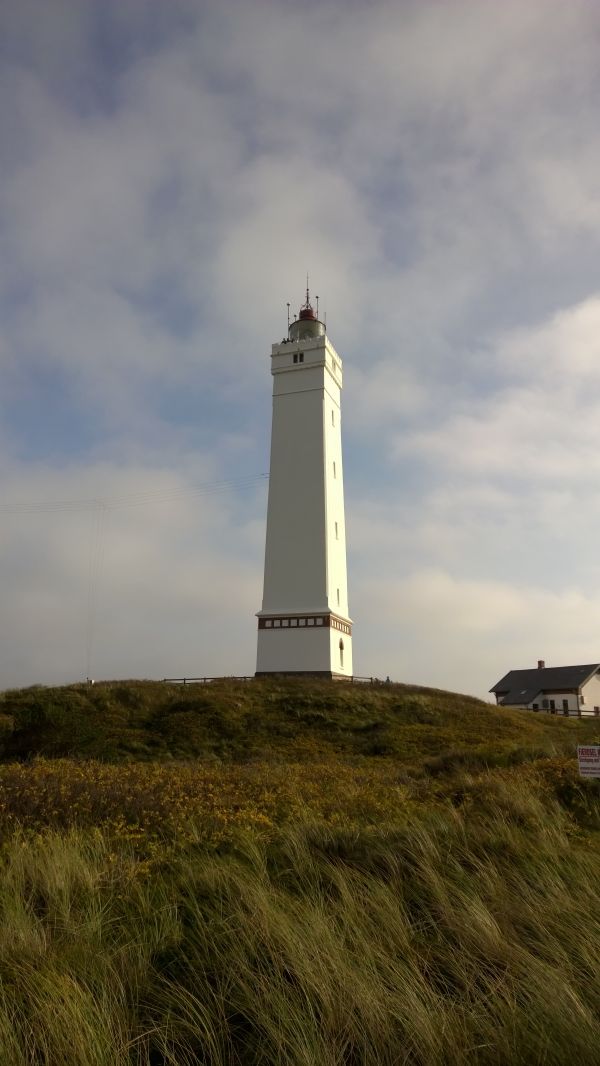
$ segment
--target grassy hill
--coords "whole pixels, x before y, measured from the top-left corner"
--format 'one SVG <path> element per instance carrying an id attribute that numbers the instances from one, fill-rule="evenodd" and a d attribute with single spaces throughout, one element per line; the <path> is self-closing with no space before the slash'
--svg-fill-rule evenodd
<path id="1" fill-rule="evenodd" d="M 316 754 L 348 758 L 390 756 L 406 765 L 433 759 L 494 764 L 517 757 L 521 748 L 531 751 L 571 751 L 578 738 L 600 734 L 600 723 L 531 714 L 494 707 L 475 698 L 437 690 L 394 684 L 370 685 L 284 678 L 275 680 L 219 681 L 204 685 L 177 685 L 154 682 L 111 682 L 55 688 L 36 687 L 0 694 L 0 759 L 69 756 L 107 760 L 216 758 L 238 762 L 254 759 L 312 759 Z"/>
<path id="2" fill-rule="evenodd" d="M 600 740 L 598 723 L 499 709 L 469 697 L 401 685 L 363 686 L 304 680 L 274 679 L 186 687 L 140 682 L 30 689 L 0 694 L 0 1064 L 57 1066 L 246 1066 L 275 1063 L 287 1066 L 443 1066 L 447 1064 L 564 1063 L 596 1064 L 600 1033 L 600 801 L 597 782 L 579 780 L 574 757 L 576 742 Z"/>

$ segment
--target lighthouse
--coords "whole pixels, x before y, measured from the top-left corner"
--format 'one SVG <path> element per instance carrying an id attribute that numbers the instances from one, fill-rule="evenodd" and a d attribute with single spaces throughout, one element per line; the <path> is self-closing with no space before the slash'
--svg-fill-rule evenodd
<path id="1" fill-rule="evenodd" d="M 318 675 L 331 678 L 352 677 L 352 626 L 348 605 L 341 427 L 342 362 L 326 333 L 325 323 L 318 319 L 318 297 L 314 311 L 307 283 L 306 300 L 283 341 L 272 345 L 273 406 L 263 599 L 258 616 L 257 676 L 280 673 Z"/>

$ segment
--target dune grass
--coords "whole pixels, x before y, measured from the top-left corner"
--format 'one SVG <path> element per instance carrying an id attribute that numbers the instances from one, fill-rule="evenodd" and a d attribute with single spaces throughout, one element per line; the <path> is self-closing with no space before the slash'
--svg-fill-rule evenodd
<path id="1" fill-rule="evenodd" d="M 189 840 L 144 859 L 136 845 L 97 829 L 17 833 L 3 848 L 0 902 L 0 1063 L 105 1066 L 209 1063 L 213 1066 L 264 1063 L 340 1066 L 350 1064 L 566 1063 L 574 1055 L 580 1064 L 596 1064 L 600 1029 L 600 859 L 595 840 L 538 784 L 497 779 L 492 782 L 462 780 L 463 790 L 473 789 L 477 802 L 426 810 L 402 824 L 346 829 L 302 822 L 267 841 L 245 829 L 225 845 L 210 849 Z"/>
<path id="2" fill-rule="evenodd" d="M 572 751 L 578 739 L 593 740 L 597 724 L 501 711 L 461 696 L 394 686 L 358 691 L 346 686 L 277 682 L 243 686 L 227 683 L 198 693 L 141 684 L 4 694 L 4 762 L 0 767 L 0 1064 L 10 1066 L 426 1066 L 597 1063 L 600 1038 L 600 798 L 598 783 L 579 779 Z"/>

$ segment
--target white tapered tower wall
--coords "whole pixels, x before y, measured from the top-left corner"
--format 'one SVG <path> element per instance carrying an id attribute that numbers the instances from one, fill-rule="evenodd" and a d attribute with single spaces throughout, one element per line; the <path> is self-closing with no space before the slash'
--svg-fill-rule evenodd
<path id="1" fill-rule="evenodd" d="M 352 675 L 352 639 L 348 605 L 340 400 L 342 384 L 342 361 L 324 334 L 272 345 L 273 413 L 263 601 L 259 616 L 257 673 L 316 673 L 343 677 Z"/>

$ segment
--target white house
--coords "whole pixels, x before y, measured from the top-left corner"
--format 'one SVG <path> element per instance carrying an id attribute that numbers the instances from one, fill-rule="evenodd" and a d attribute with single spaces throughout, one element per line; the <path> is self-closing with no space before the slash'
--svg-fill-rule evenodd
<path id="1" fill-rule="evenodd" d="M 497 705 L 519 707 L 555 714 L 586 716 L 600 716 L 600 663 L 547 668 L 543 660 L 539 660 L 537 669 L 511 670 L 489 691 L 495 694 Z"/>

